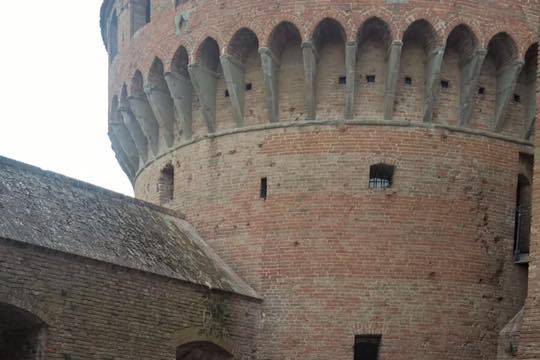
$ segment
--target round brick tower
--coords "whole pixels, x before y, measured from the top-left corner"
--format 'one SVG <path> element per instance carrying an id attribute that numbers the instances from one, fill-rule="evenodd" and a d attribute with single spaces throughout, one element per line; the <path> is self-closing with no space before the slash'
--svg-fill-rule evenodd
<path id="1" fill-rule="evenodd" d="M 109 135 L 119 162 L 133 183 L 136 197 L 182 211 L 219 255 L 264 298 L 253 359 L 355 359 L 371 359 L 364 349 L 379 348 L 379 359 L 501 359 L 515 351 L 502 345 L 499 334 L 524 305 L 527 289 L 528 223 L 536 104 L 538 5 L 533 1 L 499 0 L 495 1 L 367 0 L 344 1 L 220 0 L 105 0 L 101 14 L 102 33 L 110 56 L 109 84 L 110 104 Z"/>

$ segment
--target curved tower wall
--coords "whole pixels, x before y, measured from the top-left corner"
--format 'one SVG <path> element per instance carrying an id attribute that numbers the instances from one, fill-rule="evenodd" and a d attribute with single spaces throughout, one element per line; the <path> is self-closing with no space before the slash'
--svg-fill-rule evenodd
<path id="1" fill-rule="evenodd" d="M 137 197 L 182 211 L 220 256 L 265 298 L 257 336 L 257 359 L 353 359 L 354 335 L 382 335 L 381 359 L 495 359 L 500 331 L 524 305 L 527 289 L 527 266 L 513 263 L 516 195 L 519 174 L 531 175 L 524 160 L 533 154 L 532 140 L 536 107 L 536 9 L 526 1 L 496 1 L 487 6 L 471 0 L 445 3 L 426 1 L 386 2 L 272 1 L 152 1 L 150 22 L 137 28 L 135 1 L 106 1 L 101 16 L 106 44 L 118 45 L 118 54 L 111 57 L 109 90 L 111 107 L 109 134 L 120 163 L 133 182 Z M 379 163 L 395 166 L 392 188 L 382 190 L 369 188 L 370 166 Z M 118 31 L 108 32 L 114 14 L 116 10 Z M 268 185 L 266 198 L 260 198 L 263 177 Z M 117 42 L 109 40 L 113 32 L 118 34 Z"/>

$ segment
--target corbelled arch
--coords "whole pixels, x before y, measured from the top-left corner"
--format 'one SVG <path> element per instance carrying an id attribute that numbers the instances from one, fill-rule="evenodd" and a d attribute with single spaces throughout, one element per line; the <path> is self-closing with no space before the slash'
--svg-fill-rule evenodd
<path id="1" fill-rule="evenodd" d="M 109 130 L 108 135 L 113 149 L 118 159 L 126 173 L 130 179 L 135 175 L 139 168 L 140 164 L 138 151 L 130 133 L 124 123 L 119 108 L 119 100 L 116 94 L 112 99 L 109 111 Z"/>
<path id="2" fill-rule="evenodd" d="M 335 112 L 327 106 L 331 104 L 333 108 L 341 108 L 345 109 L 346 77 L 345 54 L 345 47 L 347 40 L 347 34 L 340 22 L 332 18 L 325 18 L 319 22 L 310 37 L 311 41 L 302 43 L 305 69 L 306 95 L 306 104 L 307 118 L 310 120 L 321 118 L 327 119 L 335 117 Z"/>
<path id="3" fill-rule="evenodd" d="M 221 58 L 221 62 L 227 85 L 228 92 L 237 126 L 241 128 L 245 124 L 250 125 L 262 123 L 266 123 L 266 117 L 260 115 L 264 113 L 264 98 L 264 82 L 261 67 L 261 60 L 258 53 L 259 47 L 259 40 L 256 34 L 250 28 L 242 27 L 233 36 L 229 42 L 225 53 Z"/>
<path id="4" fill-rule="evenodd" d="M 164 142 L 164 145 L 168 148 L 172 147 L 179 132 L 179 128 L 175 116 L 173 101 L 164 76 L 164 66 L 162 60 L 156 57 L 152 63 L 148 75 L 146 84 L 144 89 L 155 117 L 159 125 L 160 140 Z"/>
<path id="5" fill-rule="evenodd" d="M 396 116 L 402 119 L 418 122 L 432 122 L 433 109 L 438 93 L 440 77 L 440 71 L 444 50 L 441 44 L 438 34 L 432 24 L 427 19 L 420 19 L 411 23 L 403 33 L 403 45 L 400 62 L 400 75 L 397 81 L 397 95 Z M 412 113 L 410 109 L 417 109 Z"/>
<path id="6" fill-rule="evenodd" d="M 129 100 L 127 85 L 124 83 L 121 90 L 117 109 L 121 119 L 119 119 L 129 132 L 134 143 L 137 149 L 138 155 L 140 159 L 140 167 L 148 161 L 149 153 L 149 146 L 148 142 L 149 140 L 143 130 L 141 124 L 133 114 Z"/>
<path id="7" fill-rule="evenodd" d="M 510 128 L 514 131 L 512 135 L 528 140 L 531 139 L 534 134 L 537 107 L 536 100 L 538 60 L 538 43 L 534 43 L 528 47 L 523 59 L 524 63 L 523 67 L 520 72 L 517 79 L 516 88 L 514 92 L 514 98 L 508 112 L 509 119 L 513 124 Z"/>
<path id="8" fill-rule="evenodd" d="M 147 140 L 149 146 L 150 156 L 157 156 L 160 152 L 160 133 L 159 125 L 155 117 L 145 92 L 144 91 L 144 79 L 141 71 L 136 70 L 131 80 L 128 100 L 130 108 L 143 133 Z"/>
<path id="9" fill-rule="evenodd" d="M 439 103 L 444 104 L 446 111 L 439 111 L 438 104 L 435 107 L 435 113 L 434 122 L 455 125 L 463 125 L 467 124 L 471 114 L 472 104 L 477 84 L 480 66 L 485 55 L 485 51 L 479 48 L 480 41 L 472 29 L 466 24 L 461 23 L 456 25 L 448 35 L 442 62 Z"/>
<path id="10" fill-rule="evenodd" d="M 397 70 L 398 62 L 390 63 L 392 48 L 392 34 L 388 23 L 377 17 L 372 17 L 363 22 L 357 33 L 357 41 L 353 44 L 347 43 L 347 98 L 352 97 L 355 106 L 350 109 L 349 102 L 347 106 L 347 118 L 357 117 L 364 118 L 383 117 L 388 76 Z M 370 99 L 368 104 L 362 99 Z M 356 51 L 353 46 L 357 47 Z"/>
<path id="11" fill-rule="evenodd" d="M 272 42 L 276 35 L 276 31 L 277 31 L 281 28 L 282 24 L 290 24 L 290 27 L 295 29 L 302 43 L 303 39 L 302 34 L 306 32 L 301 25 L 305 25 L 301 18 L 293 14 L 289 13 L 284 13 L 277 17 L 271 17 L 265 22 L 264 31 L 260 35 L 261 42 L 260 46 L 270 48 Z"/>
<path id="12" fill-rule="evenodd" d="M 399 34 L 399 25 L 395 15 L 383 7 L 375 7 L 366 9 L 361 12 L 353 12 L 352 16 L 354 25 L 357 33 L 362 29 L 367 21 L 371 21 L 375 18 L 385 23 L 390 34 L 392 40 L 400 40 L 401 38 Z"/>
<path id="13" fill-rule="evenodd" d="M 212 37 L 207 37 L 200 45 L 194 56 L 195 62 L 188 66 L 189 73 L 200 104 L 200 111 L 205 122 L 208 133 L 214 133 L 217 129 L 217 125 L 216 118 L 224 122 L 219 125 L 226 128 L 228 124 L 233 122 L 233 118 L 227 98 L 226 86 L 220 61 L 220 47 L 216 39 Z M 195 120 L 194 127 L 195 132 L 200 132 L 197 125 L 199 122 Z"/>
<path id="14" fill-rule="evenodd" d="M 297 120 L 305 118 L 304 101 L 304 70 L 302 50 L 301 46 L 302 38 L 300 31 L 294 23 L 285 21 L 278 24 L 273 28 L 269 38 L 264 46 L 259 49 L 261 60 L 266 92 L 266 101 L 270 123 L 282 120 Z"/>
<path id="15" fill-rule="evenodd" d="M 477 95 L 473 112 L 472 119 L 474 127 L 488 129 L 497 132 L 506 131 L 508 109 L 513 96 L 519 74 L 524 63 L 518 58 L 518 48 L 513 38 L 507 32 L 499 32 L 490 39 L 487 48 L 487 53 L 482 65 L 479 78 L 479 91 Z"/>
<path id="16" fill-rule="evenodd" d="M 180 46 L 176 51 L 173 57 L 170 67 L 171 71 L 164 74 L 164 77 L 169 89 L 179 121 L 179 131 L 183 140 L 191 140 L 193 133 L 193 112 L 194 92 L 191 79 L 188 68 L 190 62 L 188 50 L 183 46 Z"/>
<path id="17" fill-rule="evenodd" d="M 335 23 L 336 27 L 338 27 L 340 32 L 342 32 L 343 41 L 346 42 L 355 40 L 357 29 L 352 18 L 345 13 L 332 8 L 331 8 L 320 11 L 317 16 L 310 19 L 305 19 L 305 32 L 303 35 L 304 38 L 313 40 L 317 33 L 321 29 L 321 24 L 325 24 L 330 20 Z"/>

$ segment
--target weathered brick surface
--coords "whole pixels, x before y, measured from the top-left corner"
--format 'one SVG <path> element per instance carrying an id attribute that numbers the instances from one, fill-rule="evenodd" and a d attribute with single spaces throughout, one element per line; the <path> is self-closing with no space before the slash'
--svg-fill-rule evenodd
<path id="1" fill-rule="evenodd" d="M 318 127 L 278 129 L 229 135 L 187 146 L 153 164 L 142 173 L 136 184 L 136 194 L 153 202 L 158 196 L 152 186 L 162 165 L 170 160 L 177 166 L 174 208 L 183 211 L 216 250 L 264 299 L 263 311 L 265 315 L 257 354 L 258 358 L 324 358 L 351 359 L 353 335 L 361 333 L 383 333 L 382 359 L 484 359 L 494 359 L 497 346 L 498 333 L 524 304 L 527 270 L 513 264 L 512 252 L 514 221 L 513 216 L 519 151 L 530 151 L 527 147 L 482 137 L 442 131 L 407 128 L 352 126 L 322 126 Z M 369 165 L 381 161 L 396 164 L 395 187 L 385 192 L 367 189 Z M 269 195 L 266 201 L 259 199 L 259 180 L 266 176 L 269 180 Z"/>
<path id="2" fill-rule="evenodd" d="M 138 69 L 145 75 L 156 56 L 162 59 L 167 71 L 178 46 L 185 46 L 195 63 L 200 44 L 208 37 L 214 38 L 224 54 L 234 34 L 243 26 L 252 29 L 261 46 L 270 47 L 271 33 L 284 20 L 296 25 L 302 40 L 289 41 L 278 56 L 281 62 L 279 73 L 280 124 L 234 130 L 230 103 L 223 97 L 223 81 L 218 87 L 217 131 L 229 130 L 233 133 L 206 136 L 199 104 L 194 100 L 194 142 L 179 146 L 141 169 L 135 182 L 136 196 L 156 203 L 160 195 L 154 190 L 160 171 L 168 161 L 175 165 L 175 199 L 169 206 L 182 211 L 223 258 L 264 297 L 262 326 L 258 332 L 257 359 L 352 359 L 353 335 L 366 333 L 383 334 L 382 359 L 495 359 L 500 331 L 524 305 L 527 289 L 527 269 L 512 263 L 515 200 L 520 152 L 532 153 L 532 147 L 525 140 L 525 102 L 510 102 L 501 134 L 492 133 L 497 91 L 496 76 L 505 55 L 490 53 L 483 64 L 479 82 L 485 94 L 474 91 L 472 117 L 466 129 L 457 130 L 423 124 L 427 52 L 443 44 L 456 26 L 466 24 L 477 39 L 477 47 L 487 49 L 493 36 L 506 31 L 516 44 L 508 43 L 515 60 L 524 59 L 526 51 L 537 39 L 539 5 L 537 1 L 446 1 L 410 0 L 391 5 L 383 1 L 276 1 L 270 0 L 188 1 L 175 8 L 164 0 L 156 1 L 154 19 L 132 38 L 120 41 L 120 53 L 110 67 L 109 96 L 117 95 Z M 391 40 L 402 40 L 409 25 L 422 18 L 429 22 L 437 34 L 423 43 L 414 36 L 403 45 L 394 108 L 394 122 L 382 122 L 388 57 L 381 40 L 369 41 L 359 47 L 353 122 L 344 125 L 345 87 L 337 82 L 345 74 L 344 41 L 334 39 L 319 47 L 316 83 L 317 122 L 306 121 L 304 70 L 300 41 L 310 41 L 320 21 L 330 16 L 344 27 L 345 41 L 355 41 L 362 24 L 373 15 L 387 22 Z M 434 108 L 434 124 L 459 126 L 461 46 L 446 48 L 440 78 L 449 81 L 449 89 L 442 89 Z M 246 126 L 267 123 L 261 80 L 252 78 L 260 65 L 254 56 L 247 72 L 255 87 L 246 99 Z M 382 161 L 396 165 L 394 189 L 374 192 L 367 188 L 370 165 Z M 537 306 L 530 305 L 524 323 L 530 316 L 529 347 L 535 349 L 539 343 L 534 334 Z M 188 26 L 177 35 L 173 26 L 175 15 L 189 14 Z M 269 177 L 269 195 L 266 201 L 259 199 L 260 178 Z M 515 92 L 526 100 L 521 76 Z M 376 75 L 376 84 L 367 84 L 365 75 Z M 405 75 L 412 77 L 412 85 L 404 84 Z"/>
<path id="3" fill-rule="evenodd" d="M 175 335 L 183 329 L 203 326 L 203 314 L 207 309 L 204 298 L 209 294 L 204 288 L 167 278 L 31 246 L 0 239 L 0 302 L 14 305 L 35 315 L 47 324 L 46 359 L 156 359 L 163 360 L 176 358 Z M 257 303 L 250 300 L 226 293 L 213 293 L 226 305 L 229 316 L 226 327 L 236 347 L 236 359 L 249 359 L 254 348 L 252 335 L 255 330 L 258 316 Z"/>

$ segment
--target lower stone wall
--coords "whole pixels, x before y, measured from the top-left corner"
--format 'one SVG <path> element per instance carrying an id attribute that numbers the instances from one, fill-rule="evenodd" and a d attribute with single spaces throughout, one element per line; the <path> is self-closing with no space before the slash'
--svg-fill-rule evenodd
<path id="1" fill-rule="evenodd" d="M 259 305 L 257 301 L 231 294 L 211 292 L 203 288 L 179 281 L 112 265 L 0 239 L 0 304 L 9 304 L 24 310 L 40 318 L 46 325 L 47 334 L 45 359 L 149 359 L 175 359 L 178 343 L 187 329 L 199 328 L 203 330 L 201 336 L 207 339 L 216 339 L 216 343 L 226 342 L 230 344 L 236 359 L 249 359 L 255 347 L 253 340 L 257 324 Z M 209 308 L 218 303 L 221 312 L 212 316 Z"/>

